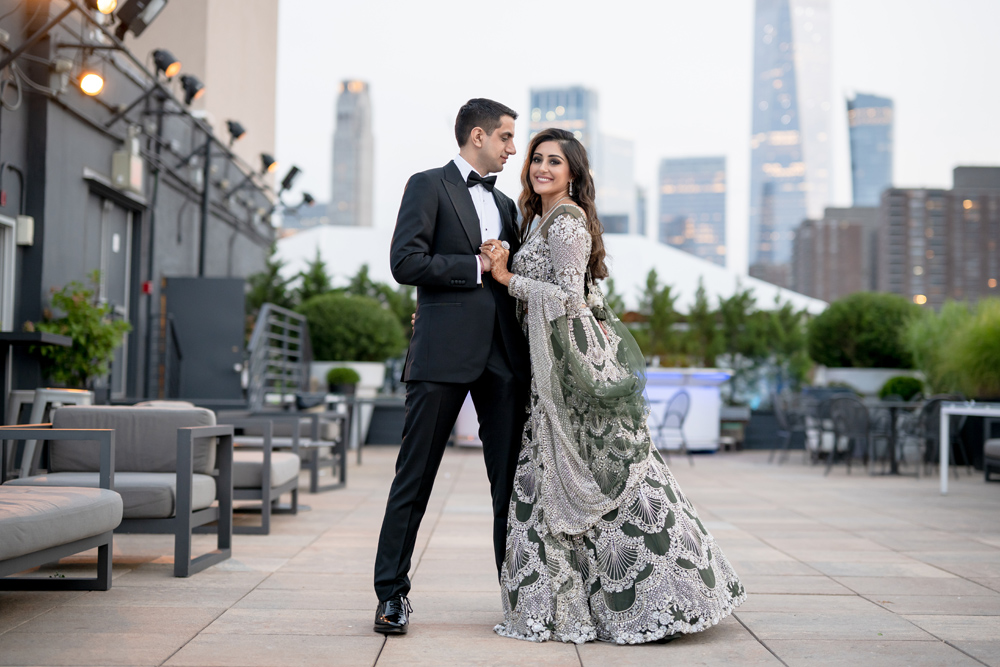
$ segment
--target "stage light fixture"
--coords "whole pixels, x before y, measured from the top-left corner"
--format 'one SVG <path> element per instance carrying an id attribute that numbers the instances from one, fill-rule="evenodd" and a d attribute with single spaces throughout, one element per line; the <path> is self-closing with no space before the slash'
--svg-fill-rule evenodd
<path id="1" fill-rule="evenodd" d="M 157 49 L 153 51 L 153 57 L 154 63 L 157 73 L 163 72 L 167 79 L 173 78 L 181 70 L 181 63 L 172 53 L 165 49 Z"/>
<path id="2" fill-rule="evenodd" d="M 227 128 L 230 135 L 230 146 L 245 135 L 246 131 L 244 127 L 237 121 L 233 120 L 227 120 Z"/>
<path id="3" fill-rule="evenodd" d="M 204 92 L 204 84 L 198 79 L 192 75 L 181 75 L 181 84 L 184 91 L 184 100 L 186 105 L 190 105 L 192 101 L 196 100 L 202 96 Z"/>
<path id="4" fill-rule="evenodd" d="M 271 154 L 261 153 L 262 169 L 261 174 L 272 173 L 277 169 L 278 164 Z"/>
<path id="5" fill-rule="evenodd" d="M 119 40 L 123 39 L 126 33 L 131 31 L 134 36 L 138 37 L 159 14 L 167 4 L 167 0 L 126 0 L 116 14 L 119 21 L 115 34 Z"/>
<path id="6" fill-rule="evenodd" d="M 311 194 L 307 192 L 303 192 L 303 203 L 309 206 L 313 206 L 315 203 L 315 199 Z"/>
<path id="7" fill-rule="evenodd" d="M 280 185 L 280 190 L 283 191 L 290 190 L 294 181 L 301 172 L 301 171 L 298 167 L 293 165 L 287 173 Z"/>
<path id="8" fill-rule="evenodd" d="M 105 15 L 110 14 L 115 10 L 118 4 L 117 0 L 87 0 L 86 5 L 91 9 L 93 9 Z"/>
<path id="9" fill-rule="evenodd" d="M 96 96 L 103 90 L 104 84 L 104 79 L 100 74 L 92 70 L 83 70 L 79 80 L 79 85 L 82 92 L 89 96 Z"/>

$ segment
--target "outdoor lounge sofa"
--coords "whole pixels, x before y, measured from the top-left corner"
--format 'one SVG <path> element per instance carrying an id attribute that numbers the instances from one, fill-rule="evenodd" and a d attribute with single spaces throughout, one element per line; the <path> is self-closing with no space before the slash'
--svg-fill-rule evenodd
<path id="1" fill-rule="evenodd" d="M 260 501 L 261 522 L 259 526 L 233 525 L 234 534 L 269 534 L 271 513 L 283 513 L 298 514 L 299 474 L 302 466 L 297 445 L 289 452 L 274 451 L 272 443 L 273 419 L 220 419 L 220 423 L 228 424 L 238 428 L 242 426 L 250 427 L 262 434 L 260 447 L 235 447 L 233 457 L 233 501 Z M 137 403 L 135 407 L 147 407 L 169 409 L 184 409 L 196 407 L 191 402 L 177 400 L 156 400 Z M 279 502 L 282 494 L 290 493 L 291 501 L 288 507 L 280 507 Z M 241 506 L 234 511 L 245 511 L 246 507 Z"/>
<path id="2" fill-rule="evenodd" d="M 109 590 L 111 586 L 113 531 L 122 522 L 123 504 L 121 496 L 113 490 L 114 430 L 82 431 L 60 432 L 65 447 L 86 448 L 97 442 L 99 450 L 98 488 L 0 485 L 0 590 Z M 96 578 L 68 578 L 14 577 L 10 576 L 96 547 L 98 551 Z M 41 424 L 29 428 L 11 427 L 0 429 L 0 437 L 25 438 L 38 434 Z M 0 461 L 7 454 L 0 449 Z"/>
<path id="3" fill-rule="evenodd" d="M 165 533 L 174 535 L 174 575 L 186 577 L 231 557 L 232 536 L 233 468 L 233 427 L 216 425 L 214 412 L 201 408 L 171 409 L 108 406 L 62 407 L 54 412 L 51 430 L 39 429 L 29 436 L 47 441 L 48 457 L 47 472 L 9 481 L 8 485 L 27 487 L 99 487 L 99 457 L 62 439 L 61 429 L 113 429 L 115 434 L 114 465 L 114 489 L 121 495 L 124 517 L 116 533 Z M 217 549 L 192 558 L 192 533 L 197 527 L 216 522 Z M 31 470 L 37 472 L 38 458 L 37 451 Z M 23 427 L 18 434 L 29 433 Z"/>

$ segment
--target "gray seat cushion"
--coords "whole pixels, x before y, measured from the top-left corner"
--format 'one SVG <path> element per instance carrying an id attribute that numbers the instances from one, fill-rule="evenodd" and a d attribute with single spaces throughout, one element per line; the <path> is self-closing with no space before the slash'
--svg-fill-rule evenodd
<path id="1" fill-rule="evenodd" d="M 340 438 L 340 421 L 319 419 L 319 435 L 320 440 L 335 441 Z M 281 446 L 290 446 L 294 425 L 290 421 L 283 422 L 275 421 L 273 425 L 273 437 L 282 438 L 290 444 Z M 243 436 L 256 437 L 262 437 L 263 431 L 263 425 L 253 425 L 237 427 L 242 432 Z M 301 441 L 312 437 L 312 425 L 308 419 L 302 419 L 299 425 L 299 435 Z M 220 415 L 220 419 L 225 420 L 225 415 Z"/>
<path id="2" fill-rule="evenodd" d="M 116 472 L 114 486 L 124 505 L 123 519 L 148 519 L 169 518 L 175 515 L 176 505 L 176 473 L 162 473 Z M 73 486 L 95 488 L 99 486 L 99 473 L 61 472 L 33 476 L 9 481 L 4 485 L 51 487 Z M 209 475 L 195 474 L 193 478 L 193 510 L 210 507 L 216 497 L 215 479 Z"/>
<path id="3" fill-rule="evenodd" d="M 52 418 L 53 428 L 76 429 L 115 429 L 115 472 L 137 472 L 172 473 L 176 471 L 178 429 L 184 427 L 211 426 L 216 424 L 214 412 L 201 408 L 172 408 L 105 406 L 68 406 L 55 411 Z M 62 442 L 55 440 L 49 443 L 49 470 L 55 472 L 93 472 L 99 470 L 99 451 L 96 446 L 88 447 L 77 441 Z M 215 466 L 216 444 L 213 438 L 196 441 L 194 447 L 194 469 L 196 473 L 211 474 Z"/>
<path id="4" fill-rule="evenodd" d="M 984 456 L 993 459 L 1000 459 L 1000 439 L 987 439 L 984 444 Z"/>
<path id="5" fill-rule="evenodd" d="M 261 488 L 262 484 L 263 460 L 263 451 L 234 451 L 233 480 L 234 488 L 241 489 Z M 276 487 L 298 476 L 300 469 L 300 460 L 298 456 L 292 453 L 284 452 L 272 452 L 271 461 L 271 486 Z"/>
<path id="6" fill-rule="evenodd" d="M 1 561 L 90 537 L 112 530 L 120 524 L 123 514 L 122 498 L 116 492 L 98 488 L 32 487 L 6 485 L 0 486 L 0 555 Z"/>

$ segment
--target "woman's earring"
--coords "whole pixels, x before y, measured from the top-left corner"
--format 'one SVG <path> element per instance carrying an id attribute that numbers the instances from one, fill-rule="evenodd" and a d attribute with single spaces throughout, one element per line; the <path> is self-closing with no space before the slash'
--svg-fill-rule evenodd
<path id="1" fill-rule="evenodd" d="M 572 180 L 569 184 L 568 194 L 571 198 L 573 195 L 573 185 Z"/>

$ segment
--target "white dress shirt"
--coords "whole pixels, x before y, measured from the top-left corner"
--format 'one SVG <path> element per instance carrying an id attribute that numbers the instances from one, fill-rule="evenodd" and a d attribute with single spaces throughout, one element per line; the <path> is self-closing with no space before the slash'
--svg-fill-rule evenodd
<path id="1" fill-rule="evenodd" d="M 482 184 L 478 184 L 468 189 L 479 219 L 481 235 L 481 240 L 498 239 L 502 226 L 500 213 L 492 194 Z M 463 180 L 466 181 L 474 168 L 459 154 L 454 158 L 454 162 L 459 169 Z M 477 253 L 476 257 L 477 265 L 477 285 L 482 283 L 482 266 L 480 257 Z"/>

